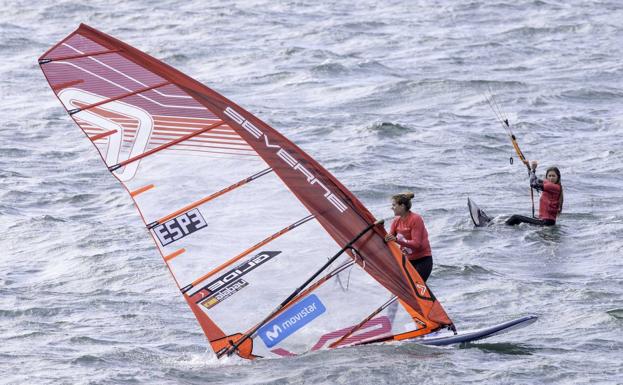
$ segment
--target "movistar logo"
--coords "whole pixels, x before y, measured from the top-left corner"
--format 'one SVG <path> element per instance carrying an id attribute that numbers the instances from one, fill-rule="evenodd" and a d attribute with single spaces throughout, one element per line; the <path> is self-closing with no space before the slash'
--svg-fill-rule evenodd
<path id="1" fill-rule="evenodd" d="M 286 151 L 278 145 L 271 144 L 266 134 L 242 116 L 236 111 L 230 107 L 227 107 L 224 111 L 224 113 L 240 125 L 254 137 L 260 141 L 263 135 L 266 147 L 270 148 L 274 148 L 278 156 L 287 164 L 292 168 L 302 173 L 310 185 L 319 185 L 324 191 L 324 197 L 342 213 L 347 210 L 347 206 L 307 169 L 302 165 Z"/>
<path id="2" fill-rule="evenodd" d="M 268 348 L 273 347 L 286 338 L 305 326 L 327 310 L 316 295 L 312 294 L 301 301 L 294 305 L 275 319 L 268 323 L 258 330 L 259 335 Z"/>
<path id="3" fill-rule="evenodd" d="M 270 331 L 266 331 L 266 337 L 271 341 L 273 341 L 277 339 L 282 332 L 282 328 L 278 325 L 273 325 L 273 329 Z"/>

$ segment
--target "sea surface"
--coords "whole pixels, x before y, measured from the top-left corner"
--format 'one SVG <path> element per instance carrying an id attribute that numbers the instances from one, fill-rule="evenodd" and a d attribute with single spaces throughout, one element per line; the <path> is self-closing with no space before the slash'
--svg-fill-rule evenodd
<path id="1" fill-rule="evenodd" d="M 0 1 L 0 384 L 623 384 L 623 4 L 619 1 L 576 0 L 430 1 L 146 1 Z M 293 358 L 249 361 L 233 358 L 217 360 L 170 276 L 131 201 L 53 95 L 36 62 L 39 56 L 84 22 L 161 59 L 230 98 L 280 131 L 326 167 L 379 218 L 390 216 L 390 195 L 407 190 L 415 192 L 414 210 L 424 216 L 436 264 L 428 282 L 460 330 L 475 329 L 533 313 L 540 318 L 532 326 L 462 347 L 426 347 L 411 343 L 365 346 L 313 353 Z M 530 215 L 531 207 L 527 174 L 487 99 L 492 97 L 499 113 L 508 120 L 527 159 L 540 161 L 539 175 L 551 164 L 560 167 L 565 196 L 564 209 L 555 228 L 501 225 L 504 217 L 514 213 Z M 468 195 L 497 220 L 495 226 L 475 229 L 465 206 Z"/>

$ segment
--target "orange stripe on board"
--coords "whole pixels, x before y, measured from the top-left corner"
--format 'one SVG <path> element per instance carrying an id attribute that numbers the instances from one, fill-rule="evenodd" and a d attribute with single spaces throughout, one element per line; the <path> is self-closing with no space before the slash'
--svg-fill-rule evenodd
<path id="1" fill-rule="evenodd" d="M 153 184 L 149 184 L 131 192 L 130 193 L 131 196 L 134 197 L 138 195 L 155 187 Z"/>
<path id="2" fill-rule="evenodd" d="M 117 133 L 117 129 L 113 130 L 98 134 L 91 137 L 88 138 L 92 141 L 95 141 L 109 136 L 114 134 Z"/>
<path id="3" fill-rule="evenodd" d="M 394 340 L 401 341 L 399 340 L 411 339 L 420 336 L 428 334 L 434 331 L 439 328 L 439 325 L 433 322 L 433 326 L 427 324 L 426 327 L 425 327 L 408 332 L 407 332 L 400 334 L 395 335 L 391 338 Z M 372 342 L 374 341 L 369 341 Z"/>
<path id="4" fill-rule="evenodd" d="M 164 257 L 164 260 L 167 262 L 180 255 L 186 251 L 184 248 L 182 248 Z"/>

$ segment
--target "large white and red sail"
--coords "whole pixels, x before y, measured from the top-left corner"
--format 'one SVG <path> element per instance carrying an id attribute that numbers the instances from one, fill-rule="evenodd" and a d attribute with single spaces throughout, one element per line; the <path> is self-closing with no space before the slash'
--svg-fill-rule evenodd
<path id="1" fill-rule="evenodd" d="M 39 58 L 39 62 L 49 84 L 76 123 L 96 147 L 108 168 L 129 192 L 177 284 L 216 352 L 248 332 L 257 329 L 237 352 L 244 357 L 298 354 L 324 348 L 419 336 L 452 323 L 438 301 L 394 245 L 383 242 L 384 228 L 373 227 L 313 282 L 267 322 L 260 323 L 272 310 L 341 248 L 376 220 L 355 196 L 317 162 L 281 134 L 233 102 L 173 68 L 128 45 L 83 24 Z"/>

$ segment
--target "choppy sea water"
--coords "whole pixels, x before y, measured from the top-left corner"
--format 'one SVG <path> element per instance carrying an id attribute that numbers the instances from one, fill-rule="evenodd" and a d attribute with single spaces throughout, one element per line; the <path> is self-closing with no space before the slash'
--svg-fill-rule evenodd
<path id="1" fill-rule="evenodd" d="M 484 383 L 507 384 L 623 384 L 623 112 L 623 6 L 617 1 L 361 1 L 337 4 L 308 1 L 189 2 L 185 1 L 42 2 L 2 1 L 0 16 L 0 233 L 0 384 L 277 384 Z M 362 200 L 378 218 L 390 216 L 389 196 L 398 191 L 415 191 L 414 210 L 424 215 L 436 263 L 429 283 L 459 329 L 474 329 L 531 313 L 541 317 L 531 327 L 463 347 L 437 348 L 412 344 L 378 345 L 319 352 L 294 358 L 247 362 L 236 359 L 215 360 L 195 320 L 174 285 L 129 198 L 58 103 L 37 65 L 36 58 L 77 27 L 83 21 L 167 62 L 232 99 L 286 135 L 326 167 Z M 527 158 L 561 168 L 566 207 L 556 227 L 543 229 L 526 226 L 473 229 L 465 203 L 469 195 L 492 215 L 530 214 L 526 171 L 520 163 L 508 164 L 513 148 L 484 98 L 491 93 L 509 119 Z"/>

